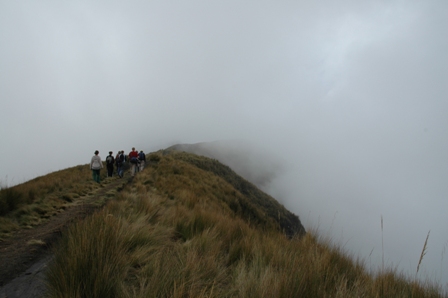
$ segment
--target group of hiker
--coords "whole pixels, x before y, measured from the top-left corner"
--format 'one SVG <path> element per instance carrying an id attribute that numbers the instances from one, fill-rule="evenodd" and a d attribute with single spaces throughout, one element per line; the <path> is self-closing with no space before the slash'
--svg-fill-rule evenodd
<path id="1" fill-rule="evenodd" d="M 146 161 L 146 155 L 142 150 L 139 152 L 133 147 L 131 152 L 127 156 L 123 150 L 119 151 L 114 158 L 112 150 L 106 158 L 107 177 L 113 177 L 114 169 L 114 165 L 116 168 L 116 173 L 121 179 L 123 176 L 124 169 L 129 163 L 130 167 L 130 171 L 132 178 L 138 171 L 142 171 L 144 169 Z M 99 155 L 99 151 L 96 150 L 93 157 L 91 158 L 90 167 L 92 171 L 93 181 L 100 183 L 100 171 L 103 167 L 103 163 Z"/>

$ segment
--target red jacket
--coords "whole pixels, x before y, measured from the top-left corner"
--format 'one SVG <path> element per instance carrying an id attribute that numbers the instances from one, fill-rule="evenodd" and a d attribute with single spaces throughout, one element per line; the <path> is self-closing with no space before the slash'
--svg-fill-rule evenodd
<path id="1" fill-rule="evenodd" d="M 138 152 L 136 151 L 131 151 L 128 156 L 129 156 L 129 160 L 133 157 L 139 158 L 138 157 Z"/>

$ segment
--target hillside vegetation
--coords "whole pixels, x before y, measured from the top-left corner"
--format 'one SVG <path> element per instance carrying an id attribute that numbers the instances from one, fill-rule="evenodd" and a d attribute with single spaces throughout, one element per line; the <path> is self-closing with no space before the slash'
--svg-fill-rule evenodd
<path id="1" fill-rule="evenodd" d="M 443 297 L 437 286 L 412 280 L 392 270 L 386 270 L 375 276 L 367 271 L 362 261 L 355 260 L 342 249 L 322 239 L 312 231 L 305 231 L 298 217 L 287 210 L 280 204 L 216 160 L 173 150 L 154 152 L 148 156 L 150 163 L 143 171 L 137 174 L 129 184 L 109 198 L 105 207 L 91 216 L 71 226 L 63 235 L 55 249 L 53 262 L 48 266 L 46 281 L 49 297 Z"/>
<path id="2" fill-rule="evenodd" d="M 11 187 L 2 188 L 0 192 L 0 241 L 7 239 L 16 231 L 22 229 L 31 229 L 46 222 L 55 215 L 59 214 L 68 208 L 78 205 L 88 203 L 92 204 L 103 205 L 106 199 L 115 195 L 116 189 L 110 191 L 99 200 L 92 202 L 91 199 L 106 185 L 112 182 L 119 184 L 125 184 L 125 180 L 121 181 L 113 181 L 109 179 L 105 179 L 106 173 L 105 169 L 101 173 L 102 184 L 100 185 L 94 182 L 88 165 L 80 165 L 70 168 L 54 172 L 47 175 L 35 178 L 22 184 Z"/>

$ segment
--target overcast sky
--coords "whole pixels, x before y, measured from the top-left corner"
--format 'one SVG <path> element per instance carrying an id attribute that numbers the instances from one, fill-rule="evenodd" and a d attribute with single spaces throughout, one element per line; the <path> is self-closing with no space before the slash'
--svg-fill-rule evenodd
<path id="1" fill-rule="evenodd" d="M 427 232 L 431 231 L 422 270 L 419 274 L 444 283 L 448 280 L 448 256 L 444 254 L 448 243 L 448 0 L 408 1 L 398 0 L 376 1 L 343 0 L 339 1 L 36 1 L 0 1 L 0 180 L 2 184 L 12 185 L 61 169 L 89 162 L 96 149 L 104 160 L 109 150 L 129 152 L 132 146 L 147 152 L 161 149 L 173 144 L 242 139 L 251 144 L 254 156 L 262 156 L 282 166 L 276 167 L 277 175 L 265 189 L 301 218 L 307 227 L 316 227 L 377 268 L 382 255 L 381 240 L 383 235 L 386 264 L 414 275 Z M 385 228 L 381 234 L 381 215 Z"/>

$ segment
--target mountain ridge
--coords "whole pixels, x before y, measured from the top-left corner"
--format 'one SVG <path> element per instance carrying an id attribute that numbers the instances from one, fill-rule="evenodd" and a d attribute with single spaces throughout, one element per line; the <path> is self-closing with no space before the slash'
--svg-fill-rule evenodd
<path id="1" fill-rule="evenodd" d="M 102 170 L 102 184 L 93 183 L 87 165 L 78 166 L 34 180 L 11 189 L 11 192 L 27 197 L 17 209 L 8 215 L 11 222 L 15 216 L 22 220 L 41 214 L 45 219 L 53 207 L 63 214 L 67 208 L 93 200 L 99 209 L 83 219 L 75 218 L 74 222 L 59 232 L 57 243 L 43 243 L 37 239 L 28 245 L 40 245 L 52 248 L 53 257 L 46 266 L 44 278 L 46 289 L 40 296 L 55 297 L 245 297 L 443 297 L 438 287 L 428 283 L 422 284 L 414 279 L 408 279 L 391 269 L 386 269 L 374 275 L 364 265 L 363 261 L 348 255 L 344 249 L 322 240 L 312 231 L 305 232 L 298 217 L 287 210 L 274 199 L 237 174 L 229 167 L 214 159 L 170 148 L 147 154 L 148 165 L 132 179 L 127 171 L 125 179 L 107 178 Z M 50 201 L 48 208 L 35 204 Z M 4 215 L 0 220 L 0 226 L 8 219 Z M 25 275 L 32 279 L 33 275 Z"/>
<path id="2" fill-rule="evenodd" d="M 228 166 L 217 160 L 212 158 L 208 159 L 195 158 L 194 155 L 180 155 L 180 159 L 184 160 L 189 163 L 194 165 L 204 170 L 209 171 L 223 178 L 244 195 L 249 197 L 249 201 L 255 203 L 272 219 L 278 222 L 281 228 L 288 237 L 292 237 L 305 234 L 305 230 L 298 216 L 288 210 L 276 200 L 236 173 Z M 175 154 L 179 147 L 184 145 L 177 145 L 168 148 L 163 151 L 163 154 Z"/>

